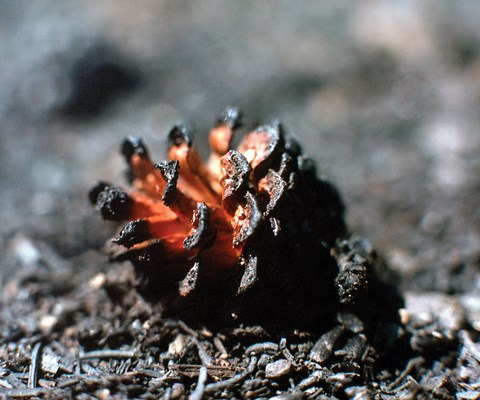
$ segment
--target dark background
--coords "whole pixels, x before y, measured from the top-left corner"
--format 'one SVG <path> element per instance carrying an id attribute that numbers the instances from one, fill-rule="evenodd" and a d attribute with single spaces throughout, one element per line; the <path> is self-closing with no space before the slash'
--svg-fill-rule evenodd
<path id="1" fill-rule="evenodd" d="M 279 117 L 316 161 L 319 170 L 340 188 L 348 208 L 348 221 L 352 230 L 370 238 L 402 278 L 404 290 L 476 295 L 480 289 L 479 268 L 480 248 L 480 137 L 479 132 L 480 112 L 480 3 L 476 1 L 300 1 L 130 1 L 38 2 L 0 0 L 0 248 L 0 281 L 4 286 L 12 275 L 33 264 L 37 255 L 32 241 L 45 247 L 59 260 L 79 263 L 86 252 L 92 273 L 104 255 L 96 252 L 108 237 L 104 224 L 88 205 L 87 191 L 97 178 L 122 182 L 124 165 L 118 151 L 122 138 L 131 134 L 144 136 L 156 161 L 164 159 L 164 132 L 173 124 L 187 119 L 197 127 L 196 139 L 206 155 L 205 136 L 216 115 L 227 104 L 240 106 L 246 114 L 246 125 Z"/>

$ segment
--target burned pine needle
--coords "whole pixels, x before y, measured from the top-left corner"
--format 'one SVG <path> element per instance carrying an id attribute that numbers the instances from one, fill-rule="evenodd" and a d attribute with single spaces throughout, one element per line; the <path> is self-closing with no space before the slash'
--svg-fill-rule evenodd
<path id="1" fill-rule="evenodd" d="M 201 400 L 204 396 L 205 386 L 207 379 L 208 375 L 207 374 L 207 368 L 203 365 L 200 369 L 196 388 L 195 389 L 192 393 L 189 398 L 189 400 Z"/>
<path id="2" fill-rule="evenodd" d="M 88 352 L 80 355 L 80 360 L 95 359 L 105 359 L 116 358 L 120 359 L 125 358 L 132 358 L 136 356 L 136 350 L 113 350 L 108 349 L 104 350 L 97 350 Z"/>
<path id="3" fill-rule="evenodd" d="M 240 383 L 244 380 L 250 375 L 254 372 L 258 359 L 256 356 L 251 356 L 249 364 L 245 370 L 229 379 L 222 381 L 210 384 L 206 386 L 204 391 L 206 394 L 210 394 L 227 389 L 231 388 Z"/>
<path id="4" fill-rule="evenodd" d="M 39 372 L 41 365 L 41 354 L 42 344 L 43 343 L 39 342 L 34 346 L 31 357 L 31 362 L 29 370 L 28 379 L 28 388 L 33 388 L 37 387 L 38 381 Z"/>

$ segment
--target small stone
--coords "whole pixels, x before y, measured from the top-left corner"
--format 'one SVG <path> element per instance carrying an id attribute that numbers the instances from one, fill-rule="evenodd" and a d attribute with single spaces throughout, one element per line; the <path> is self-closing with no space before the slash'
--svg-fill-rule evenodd
<path id="1" fill-rule="evenodd" d="M 89 280 L 89 284 L 91 288 L 97 290 L 103 287 L 107 279 L 105 274 L 103 273 L 99 273 Z"/>
<path id="2" fill-rule="evenodd" d="M 12 246 L 14 255 L 21 264 L 27 266 L 31 266 L 36 265 L 40 261 L 41 257 L 40 253 L 37 248 L 32 242 L 31 240 L 26 237 L 22 236 L 16 236 L 13 240 Z"/>
<path id="3" fill-rule="evenodd" d="M 290 374 L 291 368 L 291 364 L 288 360 L 284 359 L 281 359 L 274 362 L 267 364 L 265 368 L 266 377 L 268 378 L 275 379 L 281 378 L 286 376 Z"/>
<path id="4" fill-rule="evenodd" d="M 60 357 L 55 354 L 48 347 L 44 349 L 42 356 L 41 367 L 44 372 L 47 372 L 53 375 L 57 373 L 60 368 Z"/>
<path id="5" fill-rule="evenodd" d="M 98 399 L 102 400 L 106 400 L 109 398 L 111 398 L 111 393 L 109 389 L 104 388 L 99 390 L 95 393 Z"/>
<path id="6" fill-rule="evenodd" d="M 41 317 L 39 322 L 39 326 L 42 332 L 47 334 L 52 332 L 52 331 L 58 322 L 58 318 L 56 316 L 52 315 L 46 315 Z"/>
<path id="7" fill-rule="evenodd" d="M 168 353 L 172 355 L 173 356 L 181 356 L 183 353 L 185 348 L 185 344 L 186 340 L 185 341 L 185 336 L 181 334 L 178 334 L 174 340 L 169 345 L 168 349 Z"/>
<path id="8" fill-rule="evenodd" d="M 138 319 L 137 319 L 132 322 L 131 326 L 134 331 L 138 331 L 137 332 L 142 330 L 142 324 L 140 320 Z"/>

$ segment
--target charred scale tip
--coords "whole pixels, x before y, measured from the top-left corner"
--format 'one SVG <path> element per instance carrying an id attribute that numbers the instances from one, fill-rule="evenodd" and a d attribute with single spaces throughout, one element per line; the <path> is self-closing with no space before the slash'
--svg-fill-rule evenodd
<path id="1" fill-rule="evenodd" d="M 240 284 L 237 291 L 237 295 L 243 294 L 249 290 L 256 282 L 258 278 L 257 273 L 257 266 L 258 260 L 256 256 L 249 255 L 247 259 L 241 260 L 245 267 L 244 272 L 242 276 Z"/>
<path id="2" fill-rule="evenodd" d="M 184 124 L 180 124 L 175 126 L 169 131 L 167 136 L 168 142 L 169 147 L 182 145 L 184 142 L 188 147 L 192 147 L 192 128 Z"/>
<path id="3" fill-rule="evenodd" d="M 118 187 L 109 185 L 104 185 L 103 189 L 99 191 L 100 187 L 95 187 L 90 195 L 91 201 L 96 195 L 96 207 L 100 212 L 103 218 L 107 220 L 112 220 L 119 221 L 128 219 L 131 214 L 133 203 L 133 201 L 128 194 L 120 190 Z"/>
<path id="4" fill-rule="evenodd" d="M 340 302 L 346 305 L 354 305 L 363 300 L 367 293 L 368 289 L 367 285 L 368 281 L 367 272 L 364 265 L 351 263 L 346 265 L 341 265 L 339 273 L 335 280 Z"/>
<path id="5" fill-rule="evenodd" d="M 179 175 L 179 160 L 172 160 L 167 162 L 162 162 L 154 165 L 155 168 L 159 170 L 166 181 L 166 184 L 162 198 L 163 201 L 166 206 L 170 206 L 174 202 L 175 198 L 176 190 L 176 186 Z"/>
<path id="6" fill-rule="evenodd" d="M 233 130 L 238 128 L 242 126 L 242 122 L 243 114 L 238 107 L 228 107 L 219 114 L 216 120 L 216 126 L 219 126 L 225 124 Z"/>
<path id="7" fill-rule="evenodd" d="M 252 193 L 248 192 L 244 196 L 245 202 L 243 208 L 242 206 L 244 215 L 241 216 L 241 225 L 237 232 L 233 238 L 233 243 L 234 247 L 238 247 L 253 235 L 256 231 L 257 226 L 259 225 L 262 219 L 262 212 L 260 211 L 256 197 Z"/>
<path id="8" fill-rule="evenodd" d="M 149 154 L 147 148 L 140 137 L 132 136 L 128 136 L 123 142 L 121 146 L 121 151 L 129 164 L 133 155 L 137 155 L 144 159 L 149 159 Z"/>
<path id="9" fill-rule="evenodd" d="M 150 239 L 150 234 L 147 221 L 143 219 L 133 221 L 129 222 L 121 231 L 118 238 L 114 238 L 113 242 L 124 246 L 128 249 L 136 244 L 141 243 L 149 239 Z"/>
<path id="10" fill-rule="evenodd" d="M 226 155 L 222 157 L 221 162 L 222 168 L 224 172 L 223 183 L 224 187 L 223 200 L 227 199 L 246 189 L 248 185 L 250 176 L 252 169 L 248 161 L 242 153 L 231 149 Z"/>
<path id="11" fill-rule="evenodd" d="M 335 280 L 335 284 L 339 295 L 340 303 L 347 305 L 354 305 L 362 301 L 367 294 L 369 277 L 371 266 L 374 262 L 375 254 L 369 242 L 352 237 L 351 240 L 345 240 L 338 243 L 334 251 L 338 258 L 339 272 Z"/>
<path id="12" fill-rule="evenodd" d="M 270 124 L 258 126 L 253 132 L 259 134 L 266 133 L 269 135 L 270 143 L 270 152 L 274 151 L 279 145 L 284 148 L 285 140 L 285 130 L 280 120 L 274 120 L 269 123 Z"/>
<path id="13" fill-rule="evenodd" d="M 313 179 L 316 179 L 316 168 L 315 164 L 313 160 L 305 156 L 298 156 L 297 159 L 297 166 L 299 171 L 305 175 L 303 176 L 307 176 Z"/>
<path id="14" fill-rule="evenodd" d="M 267 171 L 271 167 L 276 167 L 280 157 L 280 152 L 285 151 L 284 146 L 284 129 L 279 121 L 274 121 L 269 124 L 260 126 L 248 133 L 245 138 L 239 146 L 239 151 L 245 155 L 250 162 L 253 172 L 253 181 L 257 182 Z"/>
<path id="15" fill-rule="evenodd" d="M 264 182 L 263 188 L 268 194 L 269 200 L 265 208 L 264 216 L 267 217 L 278 207 L 284 197 L 286 190 L 287 184 L 282 178 L 280 174 L 270 169 L 267 175 L 262 181 Z"/>
<path id="16" fill-rule="evenodd" d="M 200 247 L 205 247 L 206 242 L 211 238 L 212 234 L 210 227 L 210 215 L 208 206 L 204 203 L 197 203 L 197 208 L 194 212 L 193 216 L 192 221 L 193 228 L 191 233 L 184 239 L 183 245 L 186 250 L 189 250 Z"/>
<path id="17" fill-rule="evenodd" d="M 198 278 L 200 264 L 197 260 L 193 266 L 188 272 L 184 279 L 180 282 L 179 287 L 179 292 L 182 297 L 185 297 L 191 293 L 197 286 Z"/>
<path id="18" fill-rule="evenodd" d="M 89 192 L 88 194 L 89 200 L 92 205 L 96 205 L 97 203 L 98 198 L 101 192 L 105 190 L 109 185 L 108 183 L 99 180 Z"/>
<path id="19" fill-rule="evenodd" d="M 302 150 L 301 146 L 297 140 L 294 137 L 290 136 L 285 140 L 285 149 L 291 156 L 296 157 L 302 154 Z"/>
<path id="20" fill-rule="evenodd" d="M 295 162 L 291 155 L 287 153 L 283 153 L 280 160 L 280 165 L 278 170 L 278 174 L 285 180 L 288 180 L 289 175 L 295 170 Z"/>

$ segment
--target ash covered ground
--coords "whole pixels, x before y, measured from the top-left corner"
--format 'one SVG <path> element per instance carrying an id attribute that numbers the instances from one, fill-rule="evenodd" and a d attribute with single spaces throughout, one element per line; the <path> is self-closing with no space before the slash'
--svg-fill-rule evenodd
<path id="1" fill-rule="evenodd" d="M 480 56 L 479 5 L 472 1 L 430 1 L 421 2 L 335 1 L 293 3 L 152 1 L 134 2 L 0 2 L 0 180 L 0 287 L 0 397 L 150 398 L 217 397 L 279 398 L 366 397 L 479 398 L 480 342 L 480 157 Z M 102 222 L 88 204 L 87 191 L 98 178 L 122 183 L 124 167 L 118 148 L 125 135 L 141 135 L 160 162 L 165 156 L 165 133 L 173 124 L 187 120 L 196 124 L 196 140 L 206 155 L 206 134 L 216 114 L 229 103 L 244 109 L 247 127 L 279 117 L 317 164 L 317 170 L 339 188 L 347 207 L 347 222 L 352 231 L 370 239 L 398 276 L 406 307 L 399 313 L 405 325 L 385 334 L 385 342 L 396 336 L 399 342 L 382 357 L 390 361 L 374 364 L 367 355 L 355 361 L 361 370 L 334 361 L 346 356 L 348 338 L 322 337 L 335 345 L 330 355 L 311 355 L 323 333 L 301 332 L 270 333 L 259 326 L 242 326 L 219 332 L 186 325 L 183 321 L 162 318 L 160 307 L 144 302 L 134 291 L 130 264 L 109 264 L 103 247 L 119 226 Z M 350 320 L 341 322 L 352 330 L 361 329 Z"/>

